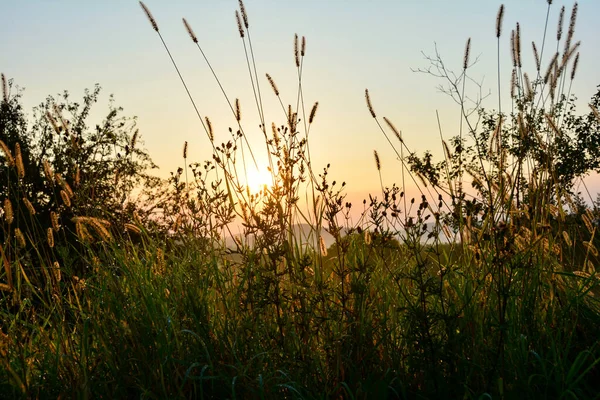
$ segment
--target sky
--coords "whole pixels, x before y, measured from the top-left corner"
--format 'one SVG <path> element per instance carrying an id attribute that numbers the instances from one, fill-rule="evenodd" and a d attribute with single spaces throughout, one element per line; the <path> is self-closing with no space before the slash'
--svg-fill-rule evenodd
<path id="1" fill-rule="evenodd" d="M 307 38 L 303 80 L 304 98 L 309 109 L 316 100 L 320 105 L 311 133 L 311 156 L 316 171 L 331 162 L 331 178 L 347 182 L 349 197 L 355 201 L 380 190 L 379 177 L 373 159 L 373 150 L 377 150 L 381 158 L 384 185 L 400 182 L 400 164 L 367 110 L 363 91 L 368 88 L 378 117 L 386 116 L 401 130 L 407 146 L 417 152 L 430 151 L 442 158 L 436 114 L 438 110 L 446 139 L 458 133 L 459 108 L 436 88 L 443 81 L 411 70 L 429 67 L 422 53 L 433 54 L 435 44 L 449 69 L 460 71 L 466 39 L 471 37 L 471 59 L 479 58 L 470 75 L 482 84 L 483 93 L 490 94 L 483 106 L 497 108 L 497 88 L 495 20 L 500 1 L 490 0 L 302 0 L 245 0 L 268 123 L 284 124 L 283 113 L 264 77 L 266 72 L 273 76 L 285 104 L 295 103 L 297 80 L 293 51 L 294 33 Z M 182 165 L 182 143 L 189 141 L 189 160 L 202 161 L 211 157 L 211 146 L 157 34 L 153 30 L 136 0 L 0 0 L 0 70 L 23 89 L 26 110 L 66 89 L 77 99 L 97 82 L 103 87 L 102 97 L 91 118 L 98 122 L 107 114 L 108 94 L 112 94 L 128 116 L 138 116 L 142 142 L 160 168 L 157 174 L 164 177 Z M 218 142 L 226 140 L 229 127 L 236 123 L 201 55 L 183 28 L 181 17 L 186 17 L 230 97 L 241 99 L 242 121 L 261 166 L 267 166 L 242 45 L 235 21 L 236 0 L 148 0 L 144 2 L 152 12 L 202 114 L 211 118 Z M 510 87 L 509 31 L 520 22 L 526 69 L 534 71 L 530 41 L 541 42 L 547 10 L 546 0 L 506 0 L 501 47 L 501 82 L 505 97 Z M 572 92 L 578 96 L 580 111 L 587 112 L 586 105 L 600 83 L 600 33 L 596 22 L 600 11 L 600 0 L 581 0 L 575 38 L 582 41 L 581 59 Z M 566 5 L 568 18 L 573 2 L 555 0 L 550 10 L 549 37 L 554 39 L 560 6 Z M 590 186 L 600 191 L 600 179 L 591 178 Z M 467 93 L 474 96 L 478 93 L 476 85 L 467 86 Z"/>

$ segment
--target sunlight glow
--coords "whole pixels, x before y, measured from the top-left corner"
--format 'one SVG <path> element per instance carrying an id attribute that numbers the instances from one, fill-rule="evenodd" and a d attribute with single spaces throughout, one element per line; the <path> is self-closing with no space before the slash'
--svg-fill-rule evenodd
<path id="1" fill-rule="evenodd" d="M 266 187 L 270 187 L 272 184 L 272 177 L 270 172 L 265 168 L 260 169 L 252 168 L 248 170 L 248 180 L 247 185 L 250 192 L 254 194 L 258 193 Z"/>

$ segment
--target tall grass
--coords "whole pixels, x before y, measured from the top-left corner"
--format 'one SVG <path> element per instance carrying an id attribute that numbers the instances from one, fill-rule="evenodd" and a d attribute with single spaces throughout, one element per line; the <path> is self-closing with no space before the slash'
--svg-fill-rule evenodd
<path id="1" fill-rule="evenodd" d="M 49 226 L 43 226 L 24 200 L 17 205 L 4 201 L 1 291 L 0 392 L 5 397 L 217 398 L 590 398 L 598 395 L 598 330 L 600 323 L 597 286 L 596 211 L 584 208 L 568 188 L 577 175 L 566 178 L 555 162 L 569 129 L 567 66 L 571 65 L 570 81 L 574 80 L 577 44 L 571 45 L 577 8 L 573 12 L 563 53 L 551 58 L 545 76 L 539 66 L 532 82 L 522 67 L 520 27 L 513 34 L 511 113 L 479 113 L 482 104 L 469 105 L 466 93 L 471 65 L 468 39 L 460 74 L 452 74 L 437 53 L 431 60 L 434 74 L 446 80 L 448 92 L 459 104 L 459 136 L 448 141 L 439 130 L 445 157 L 437 166 L 427 154 L 421 159 L 410 149 L 408 141 L 388 118 L 379 119 L 368 89 L 365 93 L 368 112 L 398 157 L 400 185 L 386 186 L 380 176 L 381 192 L 364 201 L 360 221 L 351 224 L 352 205 L 344 197 L 345 184 L 331 179 L 328 165 L 322 169 L 310 164 L 310 127 L 316 122 L 317 101 L 307 116 L 302 77 L 307 41 L 295 35 L 293 50 L 299 85 L 287 106 L 271 74 L 259 75 L 250 36 L 249 14 L 241 1 L 236 17 L 273 183 L 255 194 L 246 186 L 248 170 L 257 167 L 237 99 L 231 101 L 187 20 L 182 23 L 220 87 L 237 125 L 220 145 L 209 118 L 199 110 L 149 8 L 140 3 L 171 61 L 213 148 L 212 160 L 190 164 L 185 143 L 182 166 L 161 190 L 152 192 L 156 214 L 141 218 L 138 214 L 110 223 L 96 215 L 74 215 L 68 228 L 54 221 L 76 198 L 70 185 L 43 166 L 49 184 L 57 185 L 63 202 Z M 16 191 L 25 177 L 18 152 L 0 142 Z M 263 101 L 267 82 L 281 106 L 281 126 L 265 120 Z M 87 265 L 83 275 L 74 265 L 56 264 L 58 252 Z M 55 241 L 67 228 L 76 232 L 72 243 Z M 504 6 L 497 15 L 496 34 L 500 44 Z M 415 185 L 421 197 L 408 199 L 409 185 Z M 335 243 L 326 249 L 323 231 L 333 236 Z M 388 168 L 374 151 L 376 169 Z M 242 235 L 234 235 L 232 223 L 243 226 Z M 544 34 L 539 58 L 549 45 Z M 498 108 L 507 103 L 499 89 Z M 11 99 L 4 88 L 4 107 Z M 599 116 L 594 106 L 589 121 Z M 498 57 L 498 88 L 502 62 Z"/>

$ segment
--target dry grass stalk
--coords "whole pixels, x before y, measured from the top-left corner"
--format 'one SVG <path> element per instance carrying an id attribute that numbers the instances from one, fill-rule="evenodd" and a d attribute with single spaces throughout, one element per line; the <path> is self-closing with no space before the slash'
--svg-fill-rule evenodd
<path id="1" fill-rule="evenodd" d="M 504 4 L 502 4 L 499 9 L 497 14 L 496 21 L 496 38 L 500 38 L 502 30 L 502 25 L 504 14 Z"/>
<path id="2" fill-rule="evenodd" d="M 266 76 L 272 88 L 276 95 L 277 96 L 279 96 L 279 91 L 274 81 L 271 76 L 267 73 Z"/>
<path id="3" fill-rule="evenodd" d="M 517 66 L 516 53 L 515 41 L 515 37 L 516 35 L 514 30 L 512 30 L 511 33 L 511 38 L 510 42 L 511 48 L 511 56 L 513 68 L 516 68 Z"/>
<path id="4" fill-rule="evenodd" d="M 374 152 L 374 157 L 377 170 L 380 171 L 381 169 L 381 165 L 380 158 L 377 151 L 375 149 Z"/>
<path id="5" fill-rule="evenodd" d="M 52 227 L 54 230 L 54 231 L 58 232 L 60 230 L 59 219 L 59 218 L 56 212 L 52 211 L 50 214 Z"/>
<path id="6" fill-rule="evenodd" d="M 70 198 L 66 191 L 65 190 L 61 190 L 60 193 L 62 199 L 65 206 L 70 207 L 71 207 L 71 203 Z"/>
<path id="7" fill-rule="evenodd" d="M 2 259 L 3 264 L 8 285 L 9 289 L 12 290 L 13 286 L 12 275 L 12 271 L 10 263 L 7 258 L 4 252 L 3 247 L 4 246 L 0 246 L 0 256 Z"/>
<path id="8" fill-rule="evenodd" d="M 17 243 L 17 244 L 20 248 L 24 248 L 26 245 L 26 241 L 24 236 L 20 229 L 21 228 L 16 227 L 14 232 Z"/>
<path id="9" fill-rule="evenodd" d="M 7 161 L 8 166 L 11 167 L 15 165 L 15 161 L 12 155 L 10 150 L 4 141 L 0 140 L 0 147 L 2 150 Z"/>
<path id="10" fill-rule="evenodd" d="M 242 18 L 243 19 L 245 28 L 248 29 L 249 27 L 248 18 L 246 10 L 244 4 L 242 0 L 239 0 L 240 11 Z"/>
<path id="11" fill-rule="evenodd" d="M 513 68 L 511 78 L 511 88 L 510 95 L 511 93 L 511 98 L 515 98 L 518 85 L 517 80 L 517 72 L 516 68 Z"/>
<path id="12" fill-rule="evenodd" d="M 304 36 L 302 36 L 301 45 L 301 56 L 303 57 L 305 56 L 306 48 L 306 40 Z"/>
<path id="13" fill-rule="evenodd" d="M 574 60 L 570 78 L 572 80 L 574 80 L 576 73 L 579 61 L 580 55 L 579 51 L 576 55 Z"/>
<path id="14" fill-rule="evenodd" d="M 575 2 L 572 9 L 569 27 L 566 40 L 565 42 L 564 53 L 568 53 L 574 34 L 577 16 L 578 8 L 578 4 L 579 3 Z"/>
<path id="15" fill-rule="evenodd" d="M 236 20 L 238 28 L 239 33 L 241 38 L 244 38 L 245 34 L 243 27 L 241 18 L 239 12 L 236 10 L 235 12 Z"/>
<path id="16" fill-rule="evenodd" d="M 533 97 L 533 90 L 531 84 L 530 79 L 527 73 L 525 71 L 524 76 L 524 81 L 525 95 L 527 99 L 531 100 Z"/>
<path id="17" fill-rule="evenodd" d="M 142 232 L 140 228 L 137 226 L 133 224 L 129 223 L 125 223 L 124 226 L 127 231 L 134 233 L 139 235 Z"/>
<path id="18" fill-rule="evenodd" d="M 49 247 L 52 248 L 54 247 L 54 243 L 53 230 L 52 228 L 48 228 L 47 231 L 47 239 Z"/>
<path id="19" fill-rule="evenodd" d="M 80 168 L 81 167 L 77 166 L 74 178 L 74 183 L 77 188 L 80 184 Z"/>
<path id="20" fill-rule="evenodd" d="M 72 221 L 77 224 L 85 224 L 93 228 L 95 232 L 99 235 L 101 239 L 108 242 L 112 240 L 112 237 L 110 233 L 106 228 L 106 226 L 110 226 L 110 222 L 93 217 L 73 217 Z"/>
<path id="21" fill-rule="evenodd" d="M 17 170 L 18 177 L 22 180 L 25 176 L 25 170 L 23 161 L 22 156 L 20 145 L 21 144 L 17 143 L 15 145 L 15 162 Z"/>
<path id="22" fill-rule="evenodd" d="M 592 233 L 594 230 L 593 226 L 589 217 L 585 214 L 583 214 L 582 217 L 582 219 L 585 225 L 589 232 L 590 233 Z"/>
<path id="23" fill-rule="evenodd" d="M 314 120 L 318 107 L 319 103 L 317 102 L 316 101 L 312 108 L 309 117 L 309 124 L 312 124 Z"/>
<path id="24" fill-rule="evenodd" d="M 8 86 L 6 78 L 3 72 L 0 75 L 1 76 L 2 86 L 3 98 L 6 103 L 8 103 Z"/>
<path id="25" fill-rule="evenodd" d="M 522 67 L 521 50 L 521 40 L 520 29 L 520 25 L 517 21 L 516 27 L 515 40 L 515 55 L 517 63 L 517 65 L 520 69 Z"/>
<path id="26" fill-rule="evenodd" d="M 376 118 L 376 115 L 373 107 L 371 101 L 368 89 L 365 89 L 365 97 L 367 104 L 368 109 L 373 118 Z"/>
<path id="27" fill-rule="evenodd" d="M 328 253 L 327 251 L 327 248 L 323 237 L 321 236 L 319 236 L 319 245 L 322 257 L 326 257 Z"/>
<path id="28" fill-rule="evenodd" d="M 369 230 L 365 230 L 364 236 L 365 244 L 367 245 L 371 245 L 372 243 L 372 236 Z"/>
<path id="29" fill-rule="evenodd" d="M 597 257 L 598 255 L 598 251 L 594 245 L 591 242 L 587 241 L 583 241 L 583 244 L 587 249 L 590 252 L 595 256 Z"/>
<path id="30" fill-rule="evenodd" d="M 4 218 L 8 225 L 12 224 L 14 220 L 14 215 L 13 211 L 12 204 L 8 198 L 4 200 L 4 205 L 3 209 L 4 213 Z"/>
<path id="31" fill-rule="evenodd" d="M 92 236 L 91 235 L 85 226 L 80 222 L 76 222 L 75 226 L 76 228 L 76 233 L 81 242 L 86 242 L 90 240 Z"/>
<path id="32" fill-rule="evenodd" d="M 185 18 L 182 18 L 183 23 L 185 27 L 185 28 L 193 42 L 197 44 L 198 42 L 198 40 L 194 32 L 189 24 Z"/>
<path id="33" fill-rule="evenodd" d="M 142 8 L 148 19 L 151 24 L 152 28 L 157 32 L 159 32 L 159 29 L 157 24 L 150 11 L 146 5 L 141 1 L 139 3 Z"/>
<path id="34" fill-rule="evenodd" d="M 559 14 L 559 17 L 557 31 L 557 41 L 560 41 L 562 37 L 563 29 L 564 18 L 565 12 L 565 6 L 563 5 Z"/>
<path id="35" fill-rule="evenodd" d="M 212 124 L 209 118 L 207 117 L 205 117 L 205 119 L 209 136 L 210 141 L 213 142 L 214 142 L 214 134 Z"/>
<path id="36" fill-rule="evenodd" d="M 60 265 L 57 260 L 53 264 L 52 272 L 56 282 L 60 282 L 61 280 L 61 270 Z"/>
<path id="37" fill-rule="evenodd" d="M 579 47 L 582 44 L 579 40 L 575 45 L 570 48 L 568 52 L 564 54 L 562 59 L 560 69 L 561 67 L 561 71 L 565 69 L 568 62 Z"/>
<path id="38" fill-rule="evenodd" d="M 562 235 L 564 240 L 567 245 L 567 246 L 572 247 L 572 245 L 573 245 L 569 235 L 568 232 L 564 231 L 563 230 Z"/>
<path id="39" fill-rule="evenodd" d="M 137 141 L 139 133 L 139 129 L 136 129 L 134 133 L 130 142 L 131 151 L 133 152 L 134 147 L 135 148 Z"/>
<path id="40" fill-rule="evenodd" d="M 29 200 L 28 198 L 24 197 L 23 196 L 22 200 L 28 210 L 29 214 L 32 216 L 36 214 L 36 211 L 33 205 Z"/>
<path id="41" fill-rule="evenodd" d="M 532 45 L 534 56 L 535 61 L 536 65 L 536 70 L 539 72 L 541 69 L 541 62 L 537 47 L 535 43 L 535 42 L 532 41 Z"/>
<path id="42" fill-rule="evenodd" d="M 448 145 L 445 140 L 442 140 L 443 147 L 445 155 L 447 161 L 449 161 L 452 159 L 452 155 Z"/>
<path id="43" fill-rule="evenodd" d="M 43 168 L 44 174 L 46 179 L 50 185 L 50 186 L 54 186 L 54 174 L 51 167 L 50 163 L 45 159 L 43 161 Z"/>
<path id="44" fill-rule="evenodd" d="M 300 66 L 300 60 L 299 49 L 298 36 L 299 35 L 295 34 L 294 39 L 294 49 L 295 63 L 298 69 Z"/>
<path id="45" fill-rule="evenodd" d="M 159 248 L 156 251 L 156 264 L 154 272 L 158 275 L 163 275 L 166 273 L 165 260 L 163 249 Z"/>
<path id="46" fill-rule="evenodd" d="M 402 143 L 403 143 L 403 139 L 401 133 L 395 126 L 387 117 L 383 117 L 383 119 L 385 122 L 395 135 L 398 140 Z"/>

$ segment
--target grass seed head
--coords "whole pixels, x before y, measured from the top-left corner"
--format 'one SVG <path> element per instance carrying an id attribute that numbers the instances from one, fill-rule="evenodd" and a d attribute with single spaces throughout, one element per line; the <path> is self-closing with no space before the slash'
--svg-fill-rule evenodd
<path id="1" fill-rule="evenodd" d="M 574 80 L 576 73 L 579 61 L 580 53 L 578 52 L 575 57 L 574 62 L 572 68 L 570 79 L 573 80 Z"/>
<path id="2" fill-rule="evenodd" d="M 380 171 L 381 169 L 381 165 L 380 158 L 377 151 L 375 149 L 374 152 L 374 157 L 377 170 Z"/>
<path id="3" fill-rule="evenodd" d="M 53 275 L 57 282 L 60 282 L 61 280 L 61 271 L 60 264 L 56 260 L 53 264 L 53 270 L 52 268 Z"/>
<path id="4" fill-rule="evenodd" d="M 8 198 L 4 200 L 4 205 L 3 209 L 4 213 L 4 218 L 7 224 L 11 225 L 14 220 L 14 215 L 13 211 L 12 204 Z"/>
<path id="5" fill-rule="evenodd" d="M 463 68 L 465 71 L 468 67 L 470 54 L 471 41 L 471 38 L 469 37 L 466 43 L 465 48 L 463 60 Z"/>
<path id="6" fill-rule="evenodd" d="M 142 8 L 148 19 L 151 24 L 152 28 L 157 32 L 159 32 L 159 29 L 157 24 L 150 11 L 146 5 L 141 1 L 139 3 Z"/>
<path id="7" fill-rule="evenodd" d="M 0 74 L 2 83 L 2 89 L 4 102 L 8 103 L 8 86 L 6 78 L 3 72 Z"/>
<path id="8" fill-rule="evenodd" d="M 17 242 L 17 244 L 20 248 L 24 248 L 26 246 L 26 242 L 25 238 L 20 229 L 21 228 L 15 228 L 14 235 L 15 233 L 15 238 Z"/>
<path id="9" fill-rule="evenodd" d="M 365 89 L 365 97 L 367 104 L 368 109 L 373 118 L 376 118 L 376 114 L 372 105 L 368 89 Z"/>
<path id="10" fill-rule="evenodd" d="M 52 170 L 51 166 L 48 160 L 44 159 L 43 162 L 43 169 L 45 177 L 48 182 L 50 186 L 54 186 L 54 174 Z"/>
<path id="11" fill-rule="evenodd" d="M 245 28 L 248 29 L 249 27 L 248 18 L 246 10 L 244 4 L 242 0 L 239 0 L 240 11 L 244 24 Z"/>
<path id="12" fill-rule="evenodd" d="M 68 207 L 71 207 L 71 203 L 70 198 L 66 191 L 64 189 L 60 191 L 60 194 L 64 204 Z"/>
<path id="13" fill-rule="evenodd" d="M 578 4 L 579 3 L 575 2 L 572 9 L 569 27 L 566 40 L 565 43 L 565 53 L 568 53 L 569 50 L 571 45 L 571 42 L 573 38 L 576 24 L 578 9 Z"/>
<path id="14" fill-rule="evenodd" d="M 536 65 L 536 70 L 539 72 L 541 68 L 541 63 L 537 47 L 535 43 L 536 42 L 532 42 L 532 46 Z"/>
<path id="15" fill-rule="evenodd" d="M 22 180 L 25 176 L 25 170 L 23 161 L 22 156 L 20 145 L 21 144 L 17 143 L 15 145 L 15 162 L 17 170 L 18 177 Z"/>
<path id="16" fill-rule="evenodd" d="M 124 226 L 127 231 L 134 233 L 139 235 L 142 232 L 140 228 L 137 226 L 133 224 L 129 223 L 125 223 Z"/>
<path id="17" fill-rule="evenodd" d="M 515 54 L 517 65 L 520 69 L 522 67 L 521 56 L 521 40 L 520 29 L 520 25 L 517 21 L 515 35 Z"/>
<path id="18" fill-rule="evenodd" d="M 565 12 L 565 6 L 563 5 L 559 14 L 559 17 L 557 31 L 557 41 L 560 41 L 562 37 L 563 29 L 564 18 Z"/>
<path id="19" fill-rule="evenodd" d="M 401 133 L 395 126 L 387 117 L 383 117 L 384 121 L 393 132 L 397 139 L 402 143 L 403 143 L 403 139 Z"/>
<path id="20" fill-rule="evenodd" d="M 183 158 L 186 159 L 187 159 L 188 142 L 186 141 L 184 142 L 183 153 Z"/>
<path id="21" fill-rule="evenodd" d="M 240 122 L 241 120 L 241 111 L 240 102 L 239 98 L 236 98 L 235 103 L 235 115 L 237 122 Z"/>
<path id="22" fill-rule="evenodd" d="M 6 158 L 8 166 L 11 167 L 15 165 L 15 161 L 9 148 L 5 143 L 4 141 L 0 140 L 0 148 L 1 148 L 5 158 Z"/>
<path id="23" fill-rule="evenodd" d="M 309 124 L 312 124 L 314 120 L 318 107 L 319 103 L 317 102 L 316 101 L 312 108 L 309 117 Z"/>
<path id="24" fill-rule="evenodd" d="M 214 142 L 214 134 L 212 124 L 209 118 L 207 117 L 205 117 L 205 119 L 209 135 L 209 138 L 211 142 Z"/>
<path id="25" fill-rule="evenodd" d="M 60 228 L 59 219 L 58 215 L 56 212 L 52 211 L 50 214 L 52 227 L 54 230 L 54 231 L 58 232 Z"/>
<path id="26" fill-rule="evenodd" d="M 294 39 L 294 49 L 295 63 L 298 69 L 300 66 L 300 60 L 299 49 L 298 36 L 299 35 L 295 34 Z"/>
<path id="27" fill-rule="evenodd" d="M 301 45 L 301 52 L 300 52 L 302 57 L 306 56 L 305 55 L 306 49 L 306 40 L 304 36 L 302 36 Z"/>
<path id="28" fill-rule="evenodd" d="M 183 23 L 185 27 L 185 28 L 193 42 L 197 44 L 198 42 L 198 40 L 194 32 L 189 24 L 185 18 L 182 18 Z"/>
<path id="29" fill-rule="evenodd" d="M 322 257 L 326 257 L 328 253 L 324 238 L 321 235 L 319 238 L 319 245 Z"/>
<path id="30" fill-rule="evenodd" d="M 28 197 L 23 197 L 23 202 L 28 210 L 29 214 L 32 216 L 36 214 L 36 211 L 32 203 L 26 198 Z"/>
<path id="31" fill-rule="evenodd" d="M 244 38 L 245 34 L 240 15 L 238 11 L 237 10 L 235 11 L 236 21 L 239 33 L 241 38 Z"/>
<path id="32" fill-rule="evenodd" d="M 54 247 L 54 243 L 53 230 L 52 228 L 48 228 L 47 231 L 47 239 L 49 247 L 52 248 Z"/>
<path id="33" fill-rule="evenodd" d="M 502 25 L 504 14 L 504 4 L 502 4 L 499 8 L 496 19 L 496 38 L 500 38 L 502 30 Z"/>
<path id="34" fill-rule="evenodd" d="M 266 76 L 273 90 L 277 97 L 278 95 L 279 97 L 279 91 L 272 77 L 267 73 Z"/>

